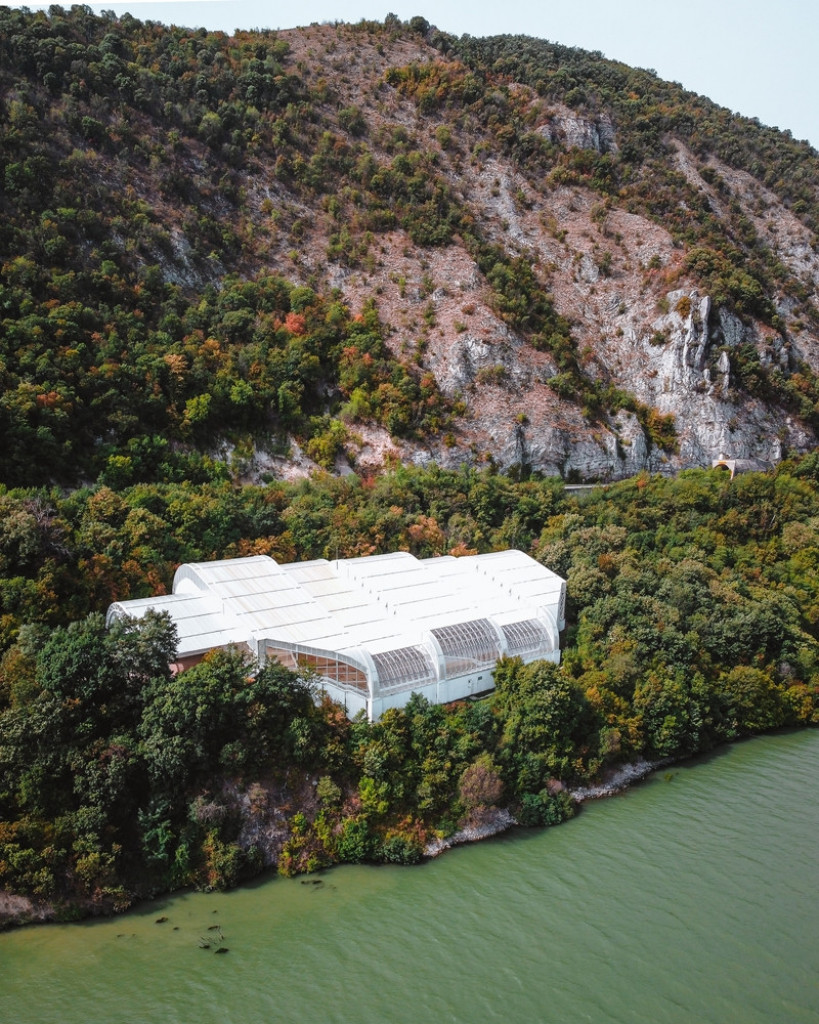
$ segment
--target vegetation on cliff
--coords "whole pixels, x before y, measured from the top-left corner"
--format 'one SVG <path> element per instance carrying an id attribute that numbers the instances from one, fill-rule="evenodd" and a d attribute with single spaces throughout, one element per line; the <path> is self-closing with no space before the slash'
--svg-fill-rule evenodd
<path id="1" fill-rule="evenodd" d="M 149 479 L 160 471 L 177 479 L 208 472 L 197 453 L 206 451 L 230 468 L 229 452 L 285 448 L 294 437 L 321 466 L 357 449 L 356 426 L 367 425 L 473 462 L 499 456 L 480 436 L 480 393 L 512 376 L 498 344 L 510 331 L 532 354 L 524 410 L 537 394 L 553 421 L 580 413 L 591 437 L 618 432 L 617 413 L 634 414 L 650 447 L 674 455 L 680 425 L 656 410 L 663 393 L 622 373 L 624 336 L 663 339 L 650 324 L 669 289 L 697 288 L 762 332 L 739 341 L 724 337 L 709 357 L 715 367 L 722 348 L 731 347 L 734 420 L 755 399 L 778 411 L 784 437 L 798 436 L 785 411 L 813 429 L 819 400 L 815 255 L 819 217 L 819 162 L 810 148 L 641 71 L 577 50 L 520 37 L 459 40 L 434 31 L 421 19 L 310 28 L 297 33 L 212 33 L 52 6 L 48 13 L 0 9 L 0 272 L 2 479 L 15 485 Z M 471 332 L 472 317 L 492 325 L 484 341 L 499 352 L 470 382 L 474 395 L 439 380 L 441 359 L 429 351 Z M 474 282 L 453 323 L 438 324 L 435 295 L 458 292 L 451 279 L 434 280 L 428 265 L 433 255 L 451 249 L 473 263 Z M 616 289 L 601 307 L 627 310 L 626 325 L 571 299 L 586 259 L 593 290 Z M 774 201 L 806 235 L 781 239 L 764 226 Z M 644 227 L 654 223 L 667 232 L 664 251 L 642 256 Z M 588 223 L 569 239 L 557 209 L 588 209 Z M 590 138 L 563 138 L 568 118 Z M 679 145 L 691 155 L 688 172 L 679 162 Z M 397 266 L 410 259 L 413 281 Z"/>
<path id="2" fill-rule="evenodd" d="M 0 669 L 0 885 L 51 900 L 82 899 L 124 907 L 136 894 L 183 885 L 228 886 L 274 862 L 285 873 L 359 860 L 413 862 L 428 842 L 507 806 L 522 824 L 556 823 L 572 812 L 562 784 L 588 781 L 622 760 L 691 754 L 753 732 L 819 722 L 819 630 L 816 568 L 819 557 L 819 474 L 815 455 L 766 475 L 690 471 L 673 480 L 643 476 L 578 499 L 553 480 L 515 482 L 487 472 L 400 469 L 373 480 L 318 478 L 307 483 L 267 488 L 143 483 L 118 492 L 105 487 L 64 496 L 42 491 L 5 492 L 1 549 L 6 651 Z M 253 675 L 238 653 L 218 652 L 179 677 L 170 676 L 174 630 L 159 616 L 139 628 L 122 621 L 107 632 L 96 609 L 123 589 L 133 594 L 162 588 L 179 560 L 261 550 L 295 558 L 406 547 L 421 555 L 503 547 L 512 542 L 569 578 L 568 634 L 562 666 L 501 662 L 491 699 L 440 708 L 417 697 L 375 723 L 348 721 L 338 706 L 313 700 L 310 683 L 275 665 Z"/>

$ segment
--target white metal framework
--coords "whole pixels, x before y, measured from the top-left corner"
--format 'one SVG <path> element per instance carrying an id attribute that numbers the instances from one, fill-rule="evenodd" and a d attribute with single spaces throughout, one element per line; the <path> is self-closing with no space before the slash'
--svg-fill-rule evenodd
<path id="1" fill-rule="evenodd" d="M 437 704 L 492 690 L 494 664 L 503 655 L 559 661 L 559 631 L 564 627 L 565 581 L 521 551 L 510 550 L 483 555 L 420 560 L 405 552 L 335 561 L 320 560 L 280 565 L 266 555 L 179 566 L 174 579 L 173 594 L 112 604 L 107 621 L 123 614 L 139 618 L 150 608 L 169 612 L 178 629 L 180 666 L 187 666 L 216 646 L 245 646 L 262 664 L 271 659 L 314 674 L 319 686 L 344 705 L 351 716 L 362 710 L 374 720 L 389 707 L 404 705 L 412 692 L 419 692 Z"/>

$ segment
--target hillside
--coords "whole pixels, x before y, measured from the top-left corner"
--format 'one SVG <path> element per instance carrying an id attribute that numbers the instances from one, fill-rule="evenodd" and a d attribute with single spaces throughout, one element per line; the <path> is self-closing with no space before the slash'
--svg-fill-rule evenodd
<path id="1" fill-rule="evenodd" d="M 578 51 L 527 38 L 451 39 L 418 19 L 225 37 L 75 9 L 44 14 L 0 9 L 0 919 L 122 910 L 139 898 L 187 885 L 224 889 L 273 866 L 286 875 L 345 862 L 413 863 L 460 833 L 498 823 L 557 824 L 574 811 L 568 787 L 596 783 L 624 762 L 692 755 L 742 736 L 819 721 L 819 453 L 811 453 L 819 426 L 819 156 L 806 146 L 642 72 Z M 106 627 L 100 612 L 115 600 L 167 592 L 178 564 L 262 553 L 289 562 L 407 550 L 420 557 L 506 549 L 523 549 L 569 581 L 562 665 L 498 663 L 491 700 L 442 706 L 415 697 L 377 722 L 349 721 L 337 704 L 316 700 L 315 681 L 272 664 L 252 674 L 239 652 L 215 653 L 181 676 L 170 673 L 178 638 L 162 616 Z M 693 468 L 722 453 L 781 461 L 774 472 L 739 477 Z M 565 489 L 564 479 L 630 477 L 583 497 Z"/>
<path id="2" fill-rule="evenodd" d="M 224 889 L 273 866 L 286 875 L 346 862 L 414 863 L 464 830 L 473 837 L 514 819 L 522 825 L 555 825 L 574 812 L 570 790 L 603 782 L 624 762 L 684 757 L 760 731 L 819 725 L 819 454 L 782 462 L 774 473 L 739 475 L 692 469 L 672 478 L 643 474 L 580 498 L 552 479 L 514 482 L 495 473 L 401 467 L 369 481 L 329 476 L 271 487 L 139 485 L 117 493 L 106 487 L 56 498 L 48 519 L 40 495 L 0 495 L 0 595 L 3 600 L 0 670 L 0 930 L 9 919 L 123 910 L 138 898 L 184 886 Z M 418 693 L 374 722 L 350 720 L 338 704 L 315 699 L 314 683 L 273 662 L 252 674 L 238 650 L 217 650 L 185 673 L 171 674 L 176 631 L 163 616 L 118 621 L 108 630 L 99 611 L 104 593 L 150 591 L 186 558 L 268 551 L 297 560 L 382 549 L 386 539 L 419 555 L 517 544 L 568 578 L 567 629 L 562 665 L 503 658 L 494 669 L 495 692 L 486 700 L 433 705 Z"/>
<path id="3" fill-rule="evenodd" d="M 814 447 L 819 419 L 819 158 L 812 148 L 641 71 L 580 51 L 528 38 L 455 39 L 417 19 L 226 36 L 53 7 L 50 13 L 0 9 L 0 297 L 2 372 L 0 480 L 12 486 L 106 482 L 115 487 L 153 479 L 263 479 L 304 474 L 316 465 L 369 472 L 395 462 L 481 465 L 593 480 L 706 464 L 722 453 L 769 460 Z"/>

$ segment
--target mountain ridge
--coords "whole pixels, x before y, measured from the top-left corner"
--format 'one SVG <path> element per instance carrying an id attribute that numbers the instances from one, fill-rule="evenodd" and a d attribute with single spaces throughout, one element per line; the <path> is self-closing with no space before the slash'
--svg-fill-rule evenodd
<path id="1" fill-rule="evenodd" d="M 586 52 L 523 37 L 453 38 L 419 18 L 223 36 L 56 7 L 50 15 L 1 12 L 4 227 L 0 234 L 4 375 L 0 414 L 13 448 L 0 470 L 8 484 L 105 479 L 126 483 L 154 474 L 169 448 L 182 474 L 198 450 L 242 480 L 303 474 L 314 467 L 371 472 L 392 462 L 482 465 L 585 481 L 709 464 L 722 455 L 773 460 L 814 447 L 819 416 L 819 160 L 811 147 L 741 118 L 652 75 Z"/>

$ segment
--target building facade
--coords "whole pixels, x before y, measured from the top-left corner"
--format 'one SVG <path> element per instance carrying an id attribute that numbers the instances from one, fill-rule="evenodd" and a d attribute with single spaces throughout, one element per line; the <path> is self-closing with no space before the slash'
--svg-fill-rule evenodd
<path id="1" fill-rule="evenodd" d="M 247 650 L 261 665 L 273 658 L 294 669 L 313 673 L 317 686 L 345 707 L 351 717 L 363 710 L 372 721 L 390 707 L 402 707 L 414 691 L 439 704 L 493 690 L 493 667 L 500 656 L 519 656 L 526 662 L 542 659 L 560 661 L 559 633 L 565 624 L 565 581 L 521 551 L 510 550 L 482 555 L 418 559 L 405 552 L 358 558 L 280 564 L 265 555 L 180 566 L 175 575 L 172 594 L 115 603 L 109 608 L 108 621 L 125 614 L 139 619 L 150 609 L 167 612 L 176 625 L 179 638 L 177 669 L 189 667 L 214 648 L 232 646 Z"/>

